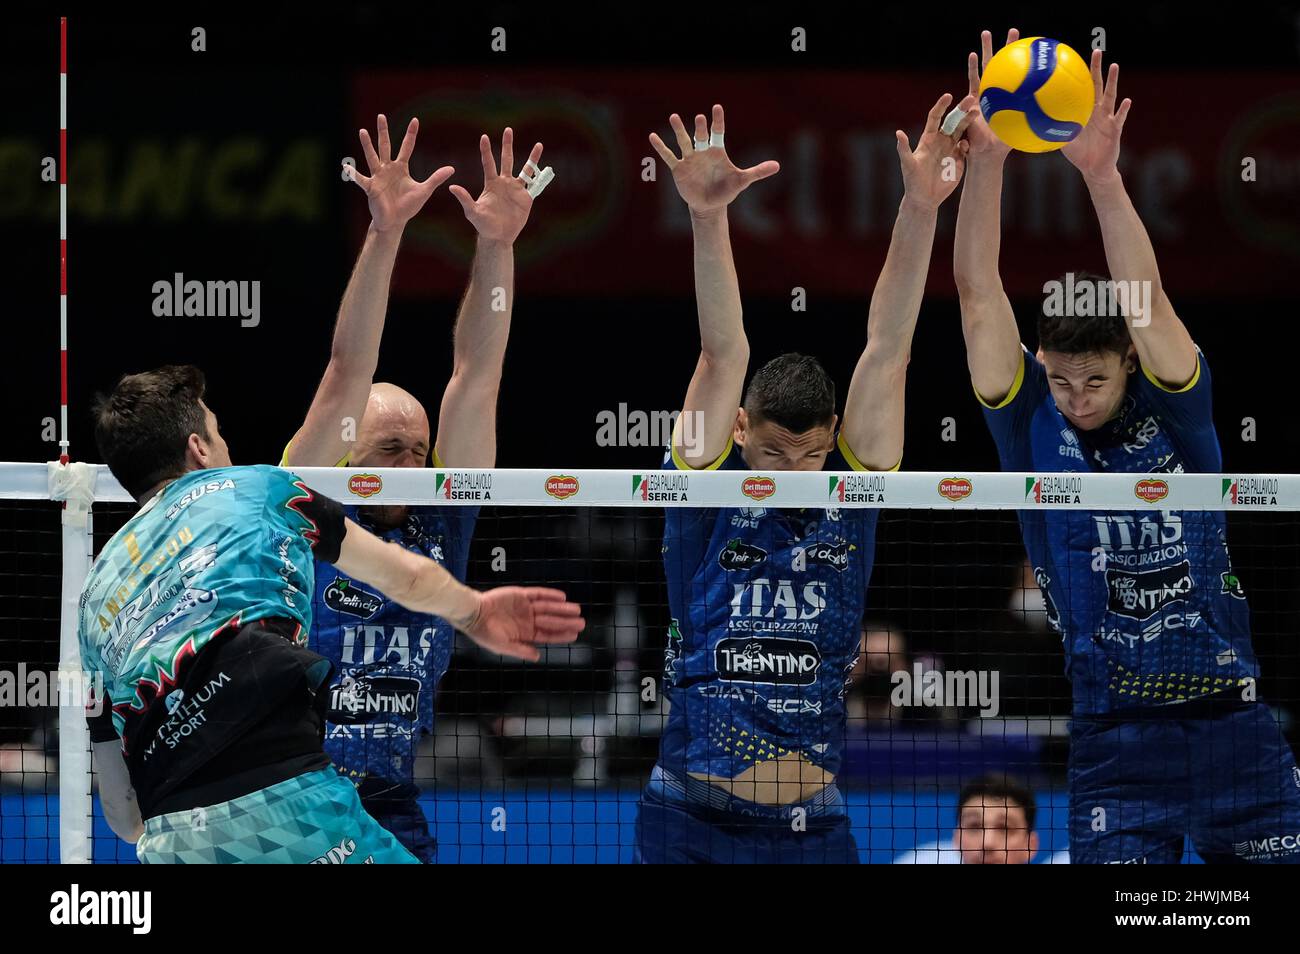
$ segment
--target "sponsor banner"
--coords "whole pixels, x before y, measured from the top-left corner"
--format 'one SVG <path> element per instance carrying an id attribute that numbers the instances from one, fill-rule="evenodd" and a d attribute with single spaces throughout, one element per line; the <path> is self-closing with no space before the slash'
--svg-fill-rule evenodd
<path id="1" fill-rule="evenodd" d="M 1300 511 L 1300 475 L 1159 474 L 1088 473 L 906 472 L 866 473 L 825 471 L 758 473 L 742 471 L 697 471 L 686 474 L 671 471 L 491 469 L 453 471 L 413 468 L 378 468 L 363 473 L 340 468 L 292 468 L 309 487 L 337 500 L 359 502 L 358 488 L 366 493 L 365 504 L 650 507 L 722 507 L 742 509 L 846 508 L 981 509 L 1017 510 L 1032 508 L 1114 511 L 1204 510 Z M 101 464 L 95 498 L 103 503 L 131 500 Z M 7 471 L 30 469 L 46 480 L 45 464 L 8 464 Z"/>
<path id="2" fill-rule="evenodd" d="M 781 161 L 781 174 L 744 193 L 732 207 L 731 234 L 747 294 L 789 296 L 791 286 L 863 300 L 862 263 L 884 261 L 901 192 L 894 129 L 915 130 L 936 97 L 934 72 L 786 71 L 778 98 L 770 95 L 770 75 L 756 69 L 647 70 L 607 68 L 358 70 L 352 85 L 350 128 L 373 127 L 375 114 L 420 118 L 421 134 L 411 166 L 420 175 L 447 163 L 461 170 L 478 170 L 478 136 L 511 123 L 525 145 L 542 138 L 556 177 L 544 197 L 546 215 L 533 216 L 519 254 L 519 282 L 533 293 L 590 297 L 624 294 L 690 295 L 690 268 L 627 267 L 627 263 L 689 262 L 691 235 L 688 213 L 645 138 L 654 130 L 673 145 L 666 117 L 675 104 L 695 102 L 702 89 L 728 109 L 730 155 L 742 167 L 768 158 Z M 1291 158 L 1300 135 L 1300 74 L 1294 71 L 1239 71 L 1206 78 L 1203 74 L 1137 70 L 1125 76 L 1123 94 L 1143 106 L 1141 120 L 1125 127 L 1122 163 L 1126 184 L 1159 251 L 1162 279 L 1184 295 L 1222 291 L 1224 275 L 1244 294 L 1287 296 L 1300 251 L 1300 187 Z M 1043 281 L 1060 276 L 1063 262 L 1094 260 L 1100 253 L 1095 212 L 1079 173 L 1059 157 L 1032 157 L 1006 165 L 1002 246 L 1005 283 L 1011 297 L 1040 296 Z M 392 284 L 398 296 L 460 295 L 475 239 L 455 202 L 431 203 L 407 228 Z M 950 261 L 932 255 L 927 295 L 953 297 Z M 353 202 L 353 226 L 358 247 L 369 222 L 364 203 Z M 1195 134 L 1183 120 L 1188 88 L 1197 90 Z M 641 176 L 645 158 L 655 158 L 656 182 Z M 951 62 L 959 78 L 965 54 L 959 49 Z M 953 202 L 941 214 L 950 224 Z M 1254 160 L 1244 176 L 1243 157 Z"/>

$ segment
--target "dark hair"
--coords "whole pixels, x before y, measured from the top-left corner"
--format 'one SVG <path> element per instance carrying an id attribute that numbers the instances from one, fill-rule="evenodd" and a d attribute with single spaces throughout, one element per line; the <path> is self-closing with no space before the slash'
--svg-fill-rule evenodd
<path id="1" fill-rule="evenodd" d="M 1108 278 L 1089 272 L 1075 272 L 1072 279 L 1068 273 L 1057 280 L 1062 286 L 1091 284 L 1095 287 L 1097 307 L 1091 315 L 1073 315 L 1074 308 L 1066 308 L 1064 314 L 1047 314 L 1047 295 L 1038 316 L 1037 326 L 1039 345 L 1042 350 L 1070 354 L 1103 354 L 1107 352 L 1127 353 L 1131 339 L 1124 316 L 1119 313 Z M 1109 307 L 1102 307 L 1103 299 Z"/>
<path id="2" fill-rule="evenodd" d="M 836 395 L 834 383 L 816 358 L 796 353 L 789 353 L 770 360 L 755 373 L 746 390 L 743 404 L 749 417 L 758 421 L 769 421 L 795 433 L 801 433 L 818 426 L 829 425 L 835 416 Z"/>
<path id="3" fill-rule="evenodd" d="M 152 371 L 122 376 L 109 395 L 98 394 L 93 405 L 93 412 L 96 445 L 113 475 L 132 496 L 138 499 L 162 480 L 181 476 L 185 471 L 186 445 L 191 434 L 197 434 L 210 441 L 204 410 L 199 403 L 205 393 L 205 380 L 201 370 L 191 365 L 161 367 Z"/>
<path id="4" fill-rule="evenodd" d="M 959 815 L 963 807 L 972 799 L 982 797 L 990 797 L 996 799 L 1004 799 L 1017 805 L 1023 810 L 1027 828 L 1031 833 L 1034 829 L 1036 818 L 1036 801 L 1032 793 L 1026 785 L 1008 776 L 989 774 L 980 777 L 964 785 L 960 792 L 957 806 Z"/>

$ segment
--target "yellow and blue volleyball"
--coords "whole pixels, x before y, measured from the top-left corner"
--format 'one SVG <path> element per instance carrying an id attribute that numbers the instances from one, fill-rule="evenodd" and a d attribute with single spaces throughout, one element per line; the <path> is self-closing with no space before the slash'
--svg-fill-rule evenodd
<path id="1" fill-rule="evenodd" d="M 1054 151 L 1074 139 L 1086 125 L 1094 106 L 1094 88 L 1087 60 L 1066 44 L 1045 37 L 1029 37 L 1011 43 L 996 53 L 985 67 L 979 88 L 981 112 L 995 135 L 1014 149 L 1034 153 Z"/>

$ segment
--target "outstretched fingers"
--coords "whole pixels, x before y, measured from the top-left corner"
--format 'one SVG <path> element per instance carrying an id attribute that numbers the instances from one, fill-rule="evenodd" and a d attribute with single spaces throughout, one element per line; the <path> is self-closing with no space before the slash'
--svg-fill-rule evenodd
<path id="1" fill-rule="evenodd" d="M 406 132 L 400 145 L 396 161 L 401 162 L 409 162 L 412 155 L 418 134 L 419 123 L 417 118 L 412 118 L 409 123 Z"/>
<path id="2" fill-rule="evenodd" d="M 649 142 L 671 171 L 680 160 L 664 142 L 657 133 L 652 132 L 649 136 Z"/>

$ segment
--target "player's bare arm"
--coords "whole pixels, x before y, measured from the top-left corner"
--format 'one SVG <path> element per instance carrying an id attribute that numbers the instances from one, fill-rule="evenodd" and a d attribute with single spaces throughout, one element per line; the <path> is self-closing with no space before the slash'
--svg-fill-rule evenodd
<path id="1" fill-rule="evenodd" d="M 336 566 L 349 576 L 373 585 L 409 610 L 440 616 L 489 651 L 530 661 L 539 661 L 542 645 L 573 642 L 585 626 L 579 605 L 569 602 L 562 591 L 538 587 L 500 587 L 482 593 L 464 585 L 439 564 L 419 554 L 376 537 L 349 519 Z"/>
<path id="2" fill-rule="evenodd" d="M 349 175 L 366 194 L 372 221 L 340 306 L 329 361 L 306 418 L 287 449 L 286 464 L 296 466 L 333 466 L 349 452 L 355 431 L 363 416 L 377 364 L 388 299 L 390 281 L 402 232 L 407 222 L 420 211 L 430 196 L 455 170 L 442 166 L 423 181 L 412 179 L 408 165 L 418 137 L 418 120 L 412 119 L 394 159 L 386 116 L 377 117 L 377 149 L 366 129 L 359 130 L 360 141 L 369 176 L 349 167 Z"/>
<path id="3" fill-rule="evenodd" d="M 751 184 L 779 172 L 779 163 L 769 160 L 741 170 L 729 158 L 722 140 L 725 133 L 725 117 L 722 105 L 713 105 L 711 128 L 703 113 L 695 116 L 694 143 L 679 114 L 669 117 L 680 156 L 653 132 L 648 139 L 671 173 L 678 192 L 690 209 L 693 233 L 695 288 L 701 340 L 701 353 L 682 408 L 684 419 L 701 423 L 688 434 L 680 419 L 673 435 L 673 450 L 689 467 L 707 467 L 719 458 L 733 433 L 749 358 L 749 346 L 744 332 L 741 300 L 728 229 L 727 206 Z"/>
<path id="4" fill-rule="evenodd" d="M 1164 385 L 1177 390 L 1190 382 L 1196 372 L 1197 360 L 1193 341 L 1163 290 L 1152 243 L 1126 190 L 1117 166 L 1123 128 L 1131 107 L 1131 99 L 1124 99 L 1117 107 L 1119 66 L 1112 62 L 1103 85 L 1101 50 L 1093 51 L 1090 66 L 1095 92 L 1093 114 L 1082 132 L 1061 151 L 1082 174 L 1098 216 L 1111 280 L 1117 283 L 1140 283 L 1136 286 L 1150 292 L 1138 300 L 1146 304 L 1145 313 L 1128 315 L 1129 330 L 1143 366 Z"/>
<path id="5" fill-rule="evenodd" d="M 448 467 L 494 467 L 496 455 L 496 410 L 503 363 L 509 335 L 514 295 L 514 243 L 527 222 L 534 202 L 523 179 L 514 174 L 513 131 L 507 126 L 502 135 L 499 172 L 487 134 L 479 142 L 484 184 L 477 199 L 458 184 L 448 187 L 478 234 L 469 284 L 460 307 L 455 328 L 453 370 L 443 396 L 435 443 L 438 460 Z M 537 166 L 544 148 L 540 142 L 534 145 L 527 161 Z"/>
<path id="6" fill-rule="evenodd" d="M 959 105 L 970 118 L 964 134 L 970 145 L 954 240 L 954 277 L 959 297 L 969 370 L 975 391 L 986 403 L 996 405 L 1010 392 L 1021 366 L 1021 345 L 1014 313 L 1001 281 L 998 264 L 1001 233 L 1001 206 L 1004 163 L 1011 149 L 996 137 L 979 111 L 978 102 L 981 63 L 986 65 L 993 55 L 991 34 L 985 30 L 981 36 L 981 55 L 972 52 L 967 59 L 968 95 Z M 1017 29 L 1008 32 L 1007 43 L 1020 39 Z"/>
<path id="7" fill-rule="evenodd" d="M 905 381 L 912 342 L 928 274 L 939 205 L 954 191 L 962 175 L 968 143 L 960 138 L 970 120 L 968 115 L 950 136 L 940 131 L 938 126 L 954 97 L 944 93 L 929 112 L 915 151 L 903 130 L 896 131 L 896 142 L 904 184 L 904 189 L 887 256 L 870 301 L 867 344 L 853 374 L 847 397 L 841 436 L 859 462 L 873 470 L 888 470 L 898 465 L 903 450 Z"/>
<path id="8" fill-rule="evenodd" d="M 122 750 L 121 741 L 116 739 L 92 744 L 94 764 L 99 783 L 99 794 L 105 817 L 112 831 L 122 840 L 132 844 L 138 842 L 144 831 L 143 822 Z"/>

